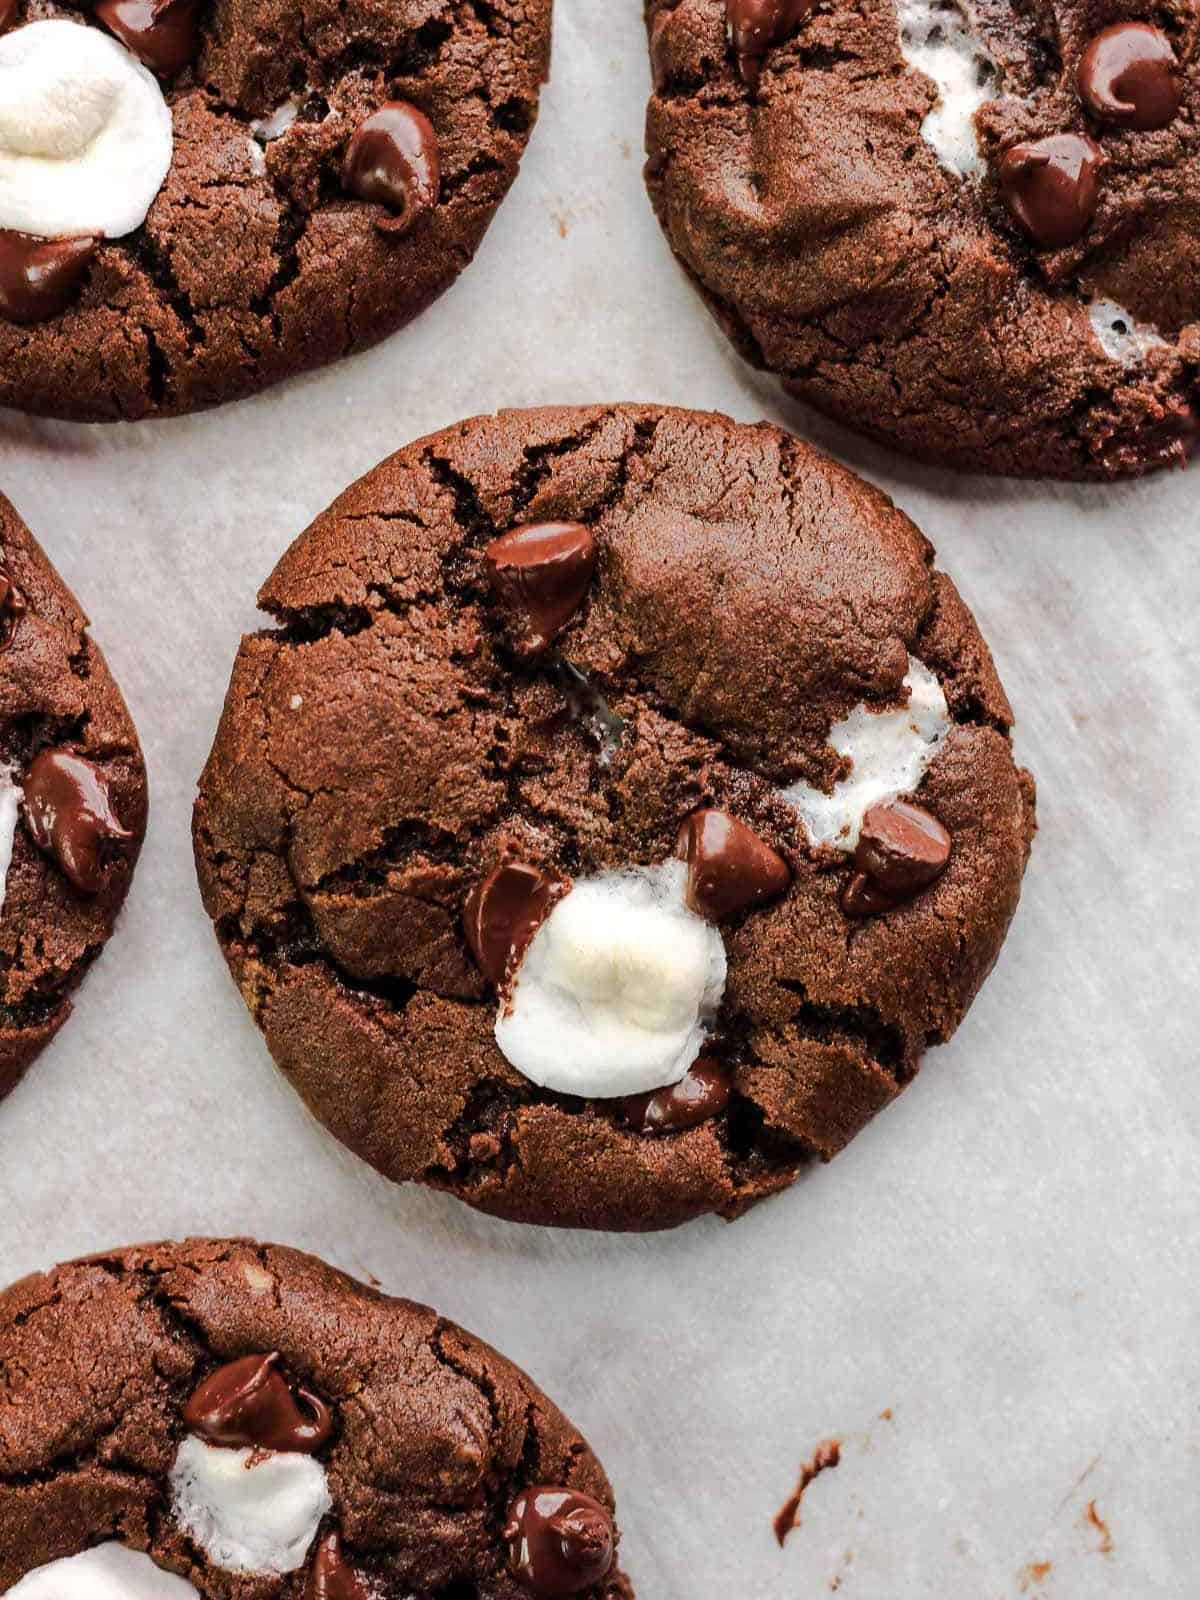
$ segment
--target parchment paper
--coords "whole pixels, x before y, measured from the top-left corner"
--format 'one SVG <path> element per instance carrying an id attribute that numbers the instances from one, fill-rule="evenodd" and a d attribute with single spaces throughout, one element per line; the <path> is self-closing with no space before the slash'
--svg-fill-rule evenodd
<path id="1" fill-rule="evenodd" d="M 1090 489 L 1000 483 L 920 469 L 782 401 L 731 354 L 670 257 L 641 189 L 640 162 L 647 69 L 637 0 L 558 0 L 554 77 L 522 176 L 471 271 L 421 322 L 371 353 L 237 406 L 180 422 L 95 429 L 0 417 L 0 481 L 82 599 L 137 718 L 153 781 L 149 843 L 119 932 L 83 988 L 75 1017 L 0 1113 L 0 1280 L 88 1250 L 150 1237 L 241 1231 L 301 1246 L 458 1318 L 526 1366 L 579 1422 L 605 1461 L 619 1493 L 627 1562 L 643 1600 L 796 1600 L 837 1590 L 844 1600 L 1163 1599 L 1198 1595 L 1200 1068 L 1197 1054 L 1199 468 L 1128 486 Z M 1018 714 L 1018 752 L 1040 779 L 1042 825 L 1016 923 L 996 971 L 952 1045 L 931 1054 L 917 1083 L 836 1162 L 733 1227 L 713 1221 L 647 1239 L 559 1234 L 490 1222 L 450 1199 L 391 1187 L 334 1145 L 279 1079 L 225 971 L 195 889 L 188 833 L 190 803 L 257 586 L 294 535 L 350 481 L 400 444 L 467 415 L 505 405 L 617 399 L 688 403 L 784 421 L 885 485 L 926 530 L 981 621 Z M 843 1460 L 807 1490 L 800 1527 L 781 1551 L 770 1522 L 816 1444 L 838 1438 Z"/>

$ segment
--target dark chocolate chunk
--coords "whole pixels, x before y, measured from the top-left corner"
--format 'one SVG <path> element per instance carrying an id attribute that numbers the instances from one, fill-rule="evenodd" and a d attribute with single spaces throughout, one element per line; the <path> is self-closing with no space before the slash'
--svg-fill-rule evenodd
<path id="1" fill-rule="evenodd" d="M 737 57 L 739 70 L 744 80 L 753 87 L 757 84 L 761 71 L 761 63 L 772 48 L 785 40 L 814 8 L 818 0 L 726 0 L 727 29 L 732 47 Z"/>
<path id="2" fill-rule="evenodd" d="M 7 648 L 11 645 L 21 619 L 28 609 L 24 594 L 16 584 L 6 567 L 0 564 L 0 650 Z"/>
<path id="3" fill-rule="evenodd" d="M 108 846 L 122 846 L 132 841 L 133 834 L 121 824 L 113 810 L 106 779 L 93 763 L 66 750 L 42 751 L 33 761 L 23 783 L 25 819 L 37 847 L 51 854 L 73 885 L 83 893 L 96 894 L 103 888 L 106 877 Z"/>
<path id="4" fill-rule="evenodd" d="M 628 1125 L 639 1133 L 669 1133 L 693 1128 L 720 1115 L 728 1106 L 732 1093 L 730 1077 L 724 1068 L 713 1060 L 702 1057 L 694 1062 L 683 1079 L 677 1084 L 645 1094 L 627 1097 L 622 1104 L 622 1113 Z"/>
<path id="5" fill-rule="evenodd" d="M 0 0 L 0 32 L 7 30 L 13 23 L 19 10 L 20 0 Z"/>
<path id="6" fill-rule="evenodd" d="M 464 923 L 467 940 L 478 965 L 487 978 L 498 987 L 502 985 L 511 962 L 519 958 L 563 889 L 561 881 L 547 875 L 540 868 L 518 861 L 509 861 L 498 866 L 471 891 L 464 910 Z"/>
<path id="7" fill-rule="evenodd" d="M 49 320 L 62 313 L 76 297 L 99 246 L 100 239 L 94 236 L 50 240 L 11 230 L 0 230 L 0 317 L 15 324 L 30 325 Z"/>
<path id="8" fill-rule="evenodd" d="M 160 76 L 171 77 L 183 71 L 198 54 L 200 43 L 199 19 L 202 0 L 98 0 L 93 9 L 96 18 L 151 70 Z"/>
<path id="9" fill-rule="evenodd" d="M 493 587 L 507 606 L 520 618 L 526 630 L 518 646 L 527 653 L 543 651 L 571 620 L 587 596 L 596 560 L 596 542 L 589 528 L 581 523 L 538 523 L 515 528 L 487 545 L 483 560 Z"/>
<path id="10" fill-rule="evenodd" d="M 866 873 L 856 871 L 843 888 L 840 899 L 841 908 L 847 916 L 858 918 L 873 916 L 893 909 L 897 902 L 876 884 Z"/>
<path id="11" fill-rule="evenodd" d="M 999 181 L 1004 201 L 1016 221 L 1041 249 L 1064 248 L 1081 238 L 1095 214 L 1099 195 L 1099 170 L 1104 156 L 1092 139 L 1067 132 L 1015 145 L 1003 153 L 999 163 Z"/>
<path id="12" fill-rule="evenodd" d="M 370 1600 L 369 1590 L 346 1561 L 342 1552 L 340 1534 L 335 1530 L 327 1533 L 319 1541 L 305 1590 L 305 1600 Z"/>
<path id="13" fill-rule="evenodd" d="M 378 219 L 377 227 L 395 234 L 407 233 L 423 215 L 438 205 L 441 184 L 439 147 L 435 130 L 426 115 L 412 104 L 392 100 L 378 109 L 358 127 L 347 147 L 343 165 L 342 186 L 359 199 L 385 207 L 391 215 Z"/>
<path id="14" fill-rule="evenodd" d="M 1146 131 L 1164 128 L 1175 119 L 1182 99 L 1177 57 L 1165 32 L 1146 22 L 1129 21 L 1115 24 L 1096 34 L 1081 58 L 1077 73 L 1078 91 L 1088 111 L 1099 120 L 1116 127 Z"/>
<path id="15" fill-rule="evenodd" d="M 676 854 L 688 863 L 686 900 L 691 909 L 715 922 L 763 904 L 785 893 L 792 879 L 786 860 L 744 822 L 721 809 L 704 809 L 689 816 L 679 834 Z"/>
<path id="16" fill-rule="evenodd" d="M 326 1441 L 332 1432 L 332 1415 L 327 1405 L 304 1387 L 294 1392 L 276 1366 L 278 1354 L 244 1356 L 217 1369 L 194 1392 L 183 1410 L 187 1428 L 222 1447 L 259 1449 L 314 1454 Z"/>
<path id="17" fill-rule="evenodd" d="M 876 803 L 865 813 L 855 854 L 855 865 L 860 872 L 864 872 L 886 893 L 897 899 L 910 896 L 934 881 L 945 870 L 951 851 L 951 836 L 939 821 L 923 808 L 902 799 Z"/>
<path id="18" fill-rule="evenodd" d="M 586 1493 L 558 1487 L 534 1486 L 522 1492 L 511 1505 L 503 1535 L 509 1546 L 511 1571 L 537 1596 L 572 1596 L 603 1580 L 612 1568 L 615 1546 L 612 1518 L 602 1505 Z"/>

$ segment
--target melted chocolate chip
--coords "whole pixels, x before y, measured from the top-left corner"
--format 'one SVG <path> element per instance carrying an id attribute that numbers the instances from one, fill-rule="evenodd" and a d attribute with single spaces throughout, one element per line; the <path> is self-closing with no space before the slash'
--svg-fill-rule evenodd
<path id="1" fill-rule="evenodd" d="M 787 862 L 750 827 L 724 810 L 704 809 L 691 815 L 680 830 L 676 854 L 688 863 L 686 903 L 699 914 L 715 922 L 760 905 L 786 892 L 792 878 Z"/>
<path id="2" fill-rule="evenodd" d="M 246 1356 L 218 1368 L 196 1389 L 184 1408 L 184 1421 L 190 1430 L 223 1447 L 261 1449 L 312 1454 L 324 1444 L 333 1429 L 330 1409 L 309 1391 L 300 1387 L 295 1394 L 276 1366 L 278 1354 Z"/>
<path id="3" fill-rule="evenodd" d="M 727 31 L 743 80 L 753 87 L 757 85 L 761 72 L 762 61 L 772 48 L 785 40 L 815 7 L 818 0 L 726 0 Z"/>
<path id="4" fill-rule="evenodd" d="M 167 78 L 180 73 L 193 61 L 200 48 L 199 18 L 202 0 L 97 0 L 93 14 L 135 55 L 156 74 Z"/>
<path id="5" fill-rule="evenodd" d="M 12 24 L 16 17 L 19 9 L 20 0 L 0 0 L 0 32 L 7 30 Z"/>
<path id="6" fill-rule="evenodd" d="M 1077 73 L 1078 92 L 1087 109 L 1099 120 L 1117 127 L 1146 131 L 1163 128 L 1172 122 L 1180 109 L 1181 91 L 1177 58 L 1168 37 L 1159 28 L 1144 22 L 1129 21 L 1107 27 L 1092 40 L 1082 56 Z"/>
<path id="7" fill-rule="evenodd" d="M 854 858 L 856 871 L 843 893 L 842 906 L 849 916 L 869 916 L 889 909 L 907 900 L 934 881 L 945 870 L 952 848 L 951 836 L 941 823 L 923 808 L 902 800 L 878 802 L 865 813 Z"/>
<path id="8" fill-rule="evenodd" d="M 490 580 L 501 599 L 525 624 L 526 632 L 518 647 L 528 654 L 543 651 L 571 620 L 587 596 L 596 560 L 596 542 L 589 528 L 579 523 L 546 523 L 521 526 L 493 541 L 484 551 L 484 564 Z"/>
<path id="9" fill-rule="evenodd" d="M 583 1492 L 551 1486 L 534 1486 L 521 1493 L 511 1506 L 504 1531 L 512 1573 L 538 1596 L 572 1596 L 601 1581 L 611 1569 L 616 1544 L 611 1516 L 599 1502 Z"/>
<path id="10" fill-rule="evenodd" d="M 21 619 L 26 613 L 28 608 L 24 594 L 16 584 L 5 566 L 0 565 L 0 650 L 7 649 L 12 643 Z"/>
<path id="11" fill-rule="evenodd" d="M 42 751 L 33 761 L 23 783 L 25 819 L 37 847 L 50 854 L 73 885 L 83 893 L 94 894 L 104 887 L 109 852 L 104 846 L 121 846 L 133 840 L 131 832 L 123 827 L 113 811 L 106 779 L 92 763 L 66 750 Z"/>
<path id="12" fill-rule="evenodd" d="M 408 232 L 424 214 L 436 207 L 440 197 L 440 156 L 436 133 L 428 118 L 417 107 L 399 100 L 385 103 L 359 126 L 351 139 L 344 158 L 342 180 L 344 189 L 361 200 L 381 205 L 394 215 L 376 221 L 382 231 L 399 234 Z"/>
<path id="13" fill-rule="evenodd" d="M 1104 156 L 1093 140 L 1076 134 L 1059 134 L 1013 146 L 1000 157 L 999 178 L 1002 195 L 1011 214 L 1038 246 L 1044 249 L 1059 249 L 1076 242 L 1086 230 L 1095 213 L 1099 195 L 1099 169 Z"/>
<path id="14" fill-rule="evenodd" d="M 883 890 L 865 873 L 855 872 L 845 886 L 840 897 L 840 902 L 843 912 L 848 916 L 856 918 L 870 917 L 893 909 L 897 902 Z"/>
<path id="15" fill-rule="evenodd" d="M 677 1132 L 695 1127 L 720 1115 L 728 1106 L 732 1093 L 732 1085 L 728 1074 L 720 1064 L 707 1058 L 698 1058 L 680 1083 L 650 1093 L 627 1097 L 622 1103 L 622 1113 L 627 1124 L 635 1131 L 644 1134 Z"/>
<path id="16" fill-rule="evenodd" d="M 66 239 L 46 239 L 10 230 L 0 230 L 0 318 L 17 324 L 28 325 L 46 321 L 62 313 L 75 298 L 99 246 L 100 239 L 94 236 Z"/>
<path id="17" fill-rule="evenodd" d="M 305 1590 L 305 1600 L 369 1600 L 369 1591 L 346 1561 L 342 1553 L 340 1536 L 337 1531 L 331 1531 L 320 1540 Z"/>
<path id="18" fill-rule="evenodd" d="M 518 861 L 509 861 L 498 866 L 471 891 L 464 910 L 464 923 L 467 940 L 478 965 L 486 977 L 499 988 L 503 984 L 510 964 L 521 956 L 564 887 L 562 883 L 534 866 Z"/>

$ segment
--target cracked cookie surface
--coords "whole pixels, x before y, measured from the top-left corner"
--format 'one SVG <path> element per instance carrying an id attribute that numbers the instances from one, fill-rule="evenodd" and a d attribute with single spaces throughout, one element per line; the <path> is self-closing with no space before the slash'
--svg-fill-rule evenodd
<path id="1" fill-rule="evenodd" d="M 213 1600 L 360 1594 L 383 1600 L 529 1600 L 531 1589 L 513 1571 L 503 1533 L 509 1509 L 532 1484 L 559 1484 L 599 1502 L 606 1517 L 614 1504 L 606 1477 L 583 1437 L 523 1373 L 476 1338 L 421 1305 L 382 1296 L 305 1254 L 248 1240 L 194 1240 L 113 1251 L 27 1278 L 0 1294 L 0 1592 L 42 1567 L 111 1540 L 148 1556 Z M 275 1368 L 330 1419 L 330 1432 L 314 1452 L 328 1484 L 329 1508 L 303 1565 L 284 1575 L 249 1575 L 220 1570 L 180 1528 L 172 1502 L 172 1467 L 190 1425 L 184 1415 L 188 1400 L 229 1363 L 275 1353 Z M 324 1562 L 332 1534 L 356 1585 L 319 1587 L 313 1569 Z M 608 1577 L 577 1591 L 587 1600 L 631 1600 L 632 1590 L 614 1562 Z"/>
<path id="2" fill-rule="evenodd" d="M 647 11 L 655 83 L 647 120 L 647 188 L 672 247 L 742 356 L 779 375 L 793 395 L 912 456 L 970 471 L 1098 480 L 1182 463 L 1200 438 L 1200 297 L 1194 265 L 1200 237 L 1200 14 L 1192 0 L 1175 0 L 1150 8 L 1107 0 L 879 0 L 816 0 L 786 8 L 736 0 L 649 0 Z M 1160 77 L 1143 81 L 1141 127 L 1105 107 L 1088 49 L 1109 29 L 1137 19 L 1154 24 Z M 740 13 L 762 17 L 753 71 L 740 70 L 728 24 Z M 1053 205 L 1029 204 L 1031 186 Z M 768 16 L 780 24 L 767 47 Z"/>
<path id="3" fill-rule="evenodd" d="M 130 885 L 147 818 L 147 783 L 139 742 L 127 708 L 102 655 L 88 633 L 85 615 L 9 502 L 0 496 L 0 808 L 0 825 L 0 925 L 0 1098 L 7 1094 L 71 1013 L 71 993 L 106 943 Z M 57 803 L 59 829 L 35 835 L 28 804 L 40 787 L 30 777 L 52 752 L 72 763 L 102 791 L 124 837 L 106 840 L 92 880 L 79 856 L 62 855 L 63 790 L 46 796 Z M 86 882 L 73 882 L 63 862 Z"/>
<path id="4" fill-rule="evenodd" d="M 514 177 L 537 114 L 539 90 L 549 64 L 551 0 L 357 0 L 349 7 L 337 0 L 205 0 L 198 10 L 199 48 L 193 62 L 163 81 L 174 124 L 173 164 L 143 226 L 126 238 L 102 241 L 77 299 L 58 315 L 29 327 L 0 320 L 0 405 L 87 422 L 183 413 L 251 393 L 285 377 L 366 347 L 413 319 L 466 268 Z M 438 198 L 403 232 L 384 206 L 355 198 L 343 185 L 343 164 L 350 140 L 368 117 L 393 100 L 412 106 L 432 124 L 441 169 Z M 86 20 L 87 10 L 46 0 L 25 0 L 8 20 L 10 28 L 50 16 Z"/>
<path id="5" fill-rule="evenodd" d="M 331 1132 L 390 1177 L 445 1187 L 481 1209 L 519 1220 L 630 1230 L 669 1226 L 708 1211 L 732 1217 L 837 1151 L 912 1078 L 926 1045 L 950 1037 L 995 959 L 1016 906 L 1033 826 L 1033 783 L 1012 761 L 1009 706 L 974 622 L 923 536 L 880 492 L 781 430 L 671 409 L 619 406 L 504 413 L 467 422 L 404 449 L 352 487 L 292 545 L 259 595 L 279 626 L 244 639 L 195 809 L 194 836 L 202 894 L 230 967 L 278 1065 Z M 711 1043 L 733 1092 L 704 1096 L 709 1115 L 668 1132 L 645 1130 L 644 1107 L 538 1089 L 497 1048 L 495 991 L 471 952 L 468 899 L 501 861 L 517 858 L 564 882 L 669 859 L 685 821 L 711 807 L 733 814 L 787 865 L 764 902 L 720 923 L 729 969 Z M 917 794 L 954 839 L 947 867 L 929 888 L 878 916 L 849 918 L 841 905 L 851 871 L 844 851 L 812 845 L 784 789 L 803 781 L 827 790 L 847 771 L 828 735 L 856 707 L 902 707 L 910 652 L 945 698 L 949 725 Z M 484 552 L 516 526 L 583 524 L 596 548 L 588 592 L 548 651 L 525 654 Z"/>

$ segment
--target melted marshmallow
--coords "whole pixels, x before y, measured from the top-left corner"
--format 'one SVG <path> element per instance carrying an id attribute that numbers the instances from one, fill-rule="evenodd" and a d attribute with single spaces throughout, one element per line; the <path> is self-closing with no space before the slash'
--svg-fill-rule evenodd
<path id="1" fill-rule="evenodd" d="M 15 835 L 22 795 L 22 790 L 14 781 L 11 769 L 0 768 L 0 909 L 2 911 L 6 896 L 8 873 L 11 865 Z"/>
<path id="2" fill-rule="evenodd" d="M 229 1572 L 268 1575 L 286 1574 L 301 1568 L 323 1518 L 333 1506 L 323 1466 L 309 1455 L 293 1452 L 272 1452 L 216 1447 L 193 1434 L 181 1443 L 171 1475 L 175 1516 L 182 1527 L 215 1565 Z"/>
<path id="3" fill-rule="evenodd" d="M 897 0 L 900 42 L 905 61 L 933 80 L 939 91 L 939 98 L 922 123 L 922 138 L 932 147 L 942 165 L 963 176 L 974 175 L 984 170 L 973 123 L 976 111 L 996 94 L 997 66 L 978 32 L 970 0 Z"/>
<path id="4" fill-rule="evenodd" d="M 699 1053 L 721 1001 L 726 977 L 726 956 L 720 932 L 685 906 L 686 867 L 678 860 L 660 866 L 608 872 L 576 882 L 538 929 L 515 974 L 509 1000 L 496 1021 L 495 1038 L 505 1057 L 532 1082 L 560 1093 L 592 1098 L 611 1098 L 643 1092 L 680 1082 Z"/>
<path id="5" fill-rule="evenodd" d="M 109 1543 L 85 1551 L 77 1555 L 53 1561 L 29 1573 L 6 1592 L 7 1600 L 196 1600 L 197 1592 L 185 1579 L 158 1568 L 147 1554 L 130 1550 L 119 1544 Z"/>
<path id="6" fill-rule="evenodd" d="M 811 843 L 852 850 L 856 847 L 864 814 L 874 803 L 914 792 L 952 726 L 944 694 L 932 671 L 910 654 L 904 684 L 910 692 L 906 706 L 883 710 L 861 703 L 830 730 L 829 742 L 838 753 L 852 762 L 851 770 L 828 794 L 800 781 L 783 791 L 781 796 L 799 812 Z"/>
<path id="7" fill-rule="evenodd" d="M 1097 298 L 1087 305 L 1089 321 L 1094 334 L 1106 355 L 1125 366 L 1134 366 L 1140 363 L 1151 350 L 1165 346 L 1166 342 L 1153 326 L 1139 322 L 1135 317 L 1116 302 Z"/>
<path id="8" fill-rule="evenodd" d="M 33 23 L 0 37 L 0 228 L 51 238 L 98 234 L 117 239 L 140 227 L 169 170 L 173 148 L 172 117 L 156 78 L 116 40 L 97 28 L 56 18 Z"/>

